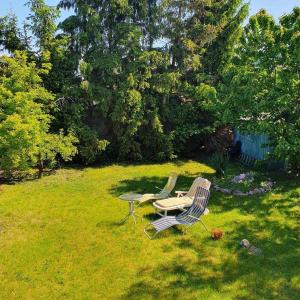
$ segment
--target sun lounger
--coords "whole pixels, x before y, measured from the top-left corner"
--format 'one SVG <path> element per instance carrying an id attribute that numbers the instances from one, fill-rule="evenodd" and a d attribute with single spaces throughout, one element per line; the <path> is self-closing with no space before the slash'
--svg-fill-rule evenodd
<path id="1" fill-rule="evenodd" d="M 193 202 L 189 209 L 176 216 L 169 216 L 163 217 L 158 220 L 151 223 L 145 227 L 144 231 L 147 236 L 151 239 L 155 237 L 158 233 L 173 226 L 178 225 L 183 225 L 189 227 L 196 223 L 199 220 L 208 232 L 207 228 L 200 218 L 204 213 L 208 203 L 210 192 L 202 187 L 197 187 L 196 194 Z M 155 230 L 155 234 L 151 236 L 148 231 L 151 227 Z"/>
<path id="2" fill-rule="evenodd" d="M 159 190 L 161 191 L 160 192 L 155 194 L 143 194 L 143 196 L 139 201 L 140 204 L 147 201 L 152 200 L 156 200 L 168 198 L 175 186 L 178 176 L 178 174 L 173 172 L 172 172 L 169 177 L 167 182 L 164 188 Z"/>
<path id="3" fill-rule="evenodd" d="M 203 189 L 209 190 L 211 183 L 206 179 L 199 177 L 197 177 L 190 188 L 189 191 L 176 191 L 177 195 L 177 197 L 173 197 L 161 200 L 158 200 L 153 203 L 157 213 L 162 216 L 167 216 L 168 211 L 176 210 L 179 209 L 183 209 L 191 206 L 193 202 L 196 192 L 197 188 L 200 187 L 205 188 Z"/>

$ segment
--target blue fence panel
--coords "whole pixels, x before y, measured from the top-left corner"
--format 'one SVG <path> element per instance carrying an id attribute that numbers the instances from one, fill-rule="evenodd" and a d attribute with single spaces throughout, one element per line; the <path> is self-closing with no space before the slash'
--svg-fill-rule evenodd
<path id="1" fill-rule="evenodd" d="M 241 141 L 242 145 L 241 152 L 251 157 L 259 160 L 263 160 L 267 158 L 268 154 L 272 151 L 271 147 L 266 146 L 264 145 L 268 143 L 268 136 L 263 134 L 243 134 L 235 129 L 234 134 L 234 142 Z"/>

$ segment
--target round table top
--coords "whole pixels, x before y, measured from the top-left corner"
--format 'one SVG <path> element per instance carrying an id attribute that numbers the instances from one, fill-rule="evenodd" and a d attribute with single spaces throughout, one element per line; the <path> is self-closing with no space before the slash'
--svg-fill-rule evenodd
<path id="1" fill-rule="evenodd" d="M 119 196 L 120 199 L 126 201 L 136 201 L 140 200 L 143 196 L 142 194 L 132 193 L 125 193 L 127 194 L 123 194 Z"/>

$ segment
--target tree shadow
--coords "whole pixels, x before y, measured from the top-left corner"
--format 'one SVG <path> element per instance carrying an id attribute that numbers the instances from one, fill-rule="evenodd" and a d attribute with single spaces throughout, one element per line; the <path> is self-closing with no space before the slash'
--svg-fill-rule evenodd
<path id="1" fill-rule="evenodd" d="M 156 298 L 161 299 L 180 298 L 181 293 L 193 295 L 196 292 L 208 288 L 220 294 L 226 291 L 230 285 L 239 281 L 243 289 L 234 291 L 234 299 L 297 299 L 300 292 L 300 287 L 290 285 L 291 280 L 299 275 L 297 267 L 287 269 L 286 264 L 292 264 L 297 262 L 299 253 L 288 253 L 286 248 L 279 244 L 275 244 L 271 242 L 265 243 L 260 242 L 266 253 L 264 257 L 251 257 L 243 251 L 245 249 L 237 249 L 236 243 L 229 242 L 229 246 L 237 253 L 237 259 L 235 260 L 228 258 L 223 259 L 221 263 L 213 264 L 214 258 L 211 254 L 206 251 L 192 242 L 184 243 L 179 246 L 198 253 L 197 261 L 188 259 L 181 255 L 170 261 L 160 265 L 150 271 L 150 275 L 141 278 L 139 282 L 132 285 L 127 293 L 120 298 L 122 299 L 152 299 Z M 275 286 L 270 283 L 277 282 Z M 187 299 L 192 299 L 192 297 L 187 297 Z"/>
<path id="2" fill-rule="evenodd" d="M 21 182 L 28 182 L 35 181 L 44 177 L 47 177 L 55 174 L 58 169 L 47 169 L 43 171 L 42 176 L 43 177 L 39 178 L 38 173 L 38 171 L 35 172 L 31 174 L 29 173 L 17 173 L 17 172 L 11 176 L 5 176 L 2 174 L 0 174 L 0 184 L 13 185 L 14 185 Z"/>
<path id="3" fill-rule="evenodd" d="M 168 254 L 163 262 L 152 266 L 144 266 L 138 273 L 138 282 L 133 283 L 120 299 L 178 299 L 185 295 L 185 299 L 199 299 L 199 294 L 206 298 L 214 293 L 214 296 L 230 295 L 230 299 L 299 299 L 300 289 L 300 278 L 299 274 L 300 256 L 299 229 L 292 220 L 297 222 L 300 216 L 299 205 L 298 191 L 292 190 L 290 186 L 283 183 L 279 189 L 281 194 L 283 190 L 287 192 L 278 201 L 276 199 L 276 192 L 274 199 L 269 195 L 245 198 L 237 197 L 226 197 L 222 194 L 215 193 L 213 205 L 215 218 L 222 217 L 221 212 L 239 209 L 242 213 L 252 215 L 251 219 L 244 222 L 231 222 L 230 227 L 222 241 L 214 241 L 207 236 L 199 236 L 197 232 L 178 238 L 174 238 L 176 253 L 175 257 Z M 246 238 L 254 245 L 262 249 L 263 255 L 251 255 L 239 245 L 242 238 Z M 235 201 L 239 201 L 239 205 L 234 205 Z"/>
<path id="4" fill-rule="evenodd" d="M 151 176 L 143 176 L 141 177 L 136 177 L 132 179 L 128 179 L 120 181 L 117 185 L 112 186 L 110 191 L 113 196 L 119 196 L 125 193 L 132 192 L 144 194 L 145 193 L 158 193 L 160 188 L 161 190 L 165 185 L 167 183 L 168 177 Z M 198 173 L 192 174 L 179 174 L 174 191 L 179 190 L 188 190 L 195 179 L 195 178 L 200 176 L 205 178 L 210 179 L 212 175 L 207 173 Z"/>

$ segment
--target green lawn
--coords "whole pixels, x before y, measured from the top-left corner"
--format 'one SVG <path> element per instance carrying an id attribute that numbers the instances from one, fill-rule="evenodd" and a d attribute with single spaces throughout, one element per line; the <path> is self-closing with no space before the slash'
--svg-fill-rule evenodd
<path id="1" fill-rule="evenodd" d="M 151 203 L 139 207 L 138 212 L 145 217 L 135 227 L 131 220 L 120 227 L 118 223 L 127 212 L 127 203 L 118 200 L 118 195 L 128 191 L 152 192 L 154 186 L 163 186 L 170 171 L 181 173 L 175 189 L 186 189 L 195 177 L 201 175 L 210 179 L 214 171 L 207 165 L 194 161 L 172 163 L 129 166 L 124 165 L 79 169 L 64 169 L 38 180 L 11 185 L 1 185 L 0 198 L 0 299 L 223 299 L 299 299 L 300 291 L 299 204 L 300 188 L 299 179 L 287 179 L 273 178 L 278 182 L 273 192 L 262 196 L 247 198 L 228 196 L 212 191 L 209 207 L 210 214 L 202 218 L 210 228 L 222 228 L 225 232 L 225 239 L 213 242 L 199 223 L 191 228 L 187 235 L 183 235 L 181 228 L 170 229 L 151 242 L 143 233 L 144 226 L 156 217 Z M 251 256 L 238 245 L 245 237 L 263 250 L 264 256 Z M 234 166 L 229 171 L 236 175 L 238 167 Z"/>

